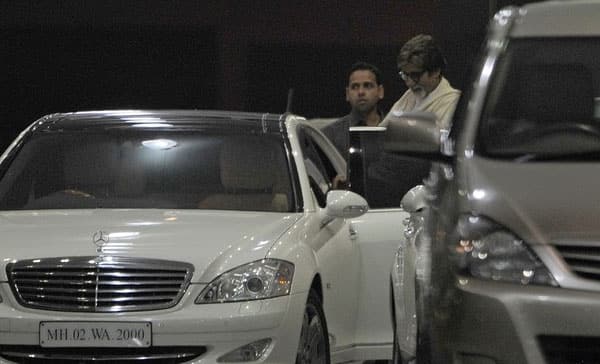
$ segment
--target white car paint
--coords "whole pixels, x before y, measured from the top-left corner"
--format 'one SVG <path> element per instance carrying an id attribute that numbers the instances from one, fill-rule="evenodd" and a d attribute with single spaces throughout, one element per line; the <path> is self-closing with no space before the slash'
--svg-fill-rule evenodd
<path id="1" fill-rule="evenodd" d="M 98 229 L 109 232 L 109 242 L 102 248 L 102 254 L 163 259 L 168 251 L 168 259 L 191 262 L 196 268 L 192 283 L 206 283 L 229 268 L 263 258 L 280 236 L 290 229 L 302 215 L 298 214 L 278 214 L 263 212 L 190 210 L 138 210 L 96 209 L 92 210 L 52 210 L 0 212 L 0 234 L 3 238 L 0 260 L 7 261 L 31 258 L 34 251 L 36 257 L 89 256 L 97 254 L 97 248 L 92 242 L 90 233 Z M 0 276 L 1 281 L 7 281 L 6 270 L 1 270 Z M 199 251 L 203 254 L 189 254 Z M 227 229 L 233 225 L 237 229 Z"/>
<path id="2" fill-rule="evenodd" d="M 416 240 L 422 230 L 424 209 L 426 208 L 425 197 L 426 190 L 422 184 L 412 188 L 402 199 L 401 206 L 407 215 L 403 221 L 403 239 L 396 252 L 391 273 L 391 288 L 393 297 L 394 323 L 395 333 L 401 354 L 407 361 L 415 358 L 417 345 L 416 340 L 417 332 L 415 286 L 416 275 L 424 274 L 421 269 L 417 271 L 423 264 L 416 260 L 425 258 L 417 254 Z"/>
<path id="3" fill-rule="evenodd" d="M 326 316 L 335 319 L 328 319 L 332 362 L 346 362 L 373 359 L 391 359 L 392 341 L 393 337 L 389 309 L 389 274 L 392 263 L 392 257 L 401 240 L 402 232 L 400 221 L 409 215 L 399 208 L 371 210 L 359 217 L 348 219 L 342 227 L 339 222 L 327 225 L 326 234 L 344 234 L 344 240 L 351 241 L 350 245 L 339 244 L 337 248 L 330 244 L 317 254 L 317 258 L 321 261 L 335 262 L 335 265 L 322 264 L 322 269 L 327 269 L 328 275 L 337 278 L 340 286 L 336 291 L 333 282 L 325 282 L 324 299 L 324 308 Z M 335 149 L 322 133 L 313 130 L 315 140 L 333 161 L 338 161 L 340 168 L 339 173 L 345 174 L 345 166 Z M 319 210 L 318 204 L 313 200 L 313 208 Z M 308 121 L 308 125 L 314 125 L 313 121 Z M 308 192 L 308 181 L 305 181 Z M 290 140 L 296 140 L 290 136 Z"/>

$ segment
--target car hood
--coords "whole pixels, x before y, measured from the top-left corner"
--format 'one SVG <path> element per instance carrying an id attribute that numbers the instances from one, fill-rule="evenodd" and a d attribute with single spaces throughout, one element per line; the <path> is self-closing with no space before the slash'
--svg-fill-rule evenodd
<path id="1" fill-rule="evenodd" d="M 488 217 L 508 228 L 530 243 L 548 243 L 572 240 L 598 240 L 600 236 L 600 226 L 598 218 L 600 211 L 600 199 L 597 191 L 600 172 L 600 163 L 550 162 L 522 163 L 499 161 L 476 157 L 464 163 L 463 176 L 467 188 L 464 194 L 467 206 L 465 210 Z"/>
<path id="2" fill-rule="evenodd" d="M 93 210 L 60 210 L 0 212 L 0 234 L 2 238 L 0 258 L 3 263 L 24 259 L 105 255 L 159 259 L 187 262 L 193 264 L 195 270 L 193 282 L 204 282 L 225 271 L 244 263 L 264 258 L 273 243 L 299 218 L 300 214 L 289 214 L 258 212 L 180 210 L 121 210 L 97 209 Z M 108 238 L 101 250 L 94 241 L 100 231 Z M 0 269 L 0 278 L 6 280 L 5 269 Z"/>

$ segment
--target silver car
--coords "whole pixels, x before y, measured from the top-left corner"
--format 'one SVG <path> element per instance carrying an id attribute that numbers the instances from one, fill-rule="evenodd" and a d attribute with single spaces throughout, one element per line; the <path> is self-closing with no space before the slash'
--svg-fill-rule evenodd
<path id="1" fill-rule="evenodd" d="M 413 345 L 396 329 L 395 361 L 408 362 L 416 357 L 419 363 L 596 363 L 600 357 L 600 200 L 598 193 L 600 178 L 600 112 L 597 99 L 600 94 L 600 1 L 551 1 L 503 9 L 493 19 L 481 58 L 476 66 L 471 88 L 464 94 L 449 135 L 435 131 L 428 119 L 416 117 L 409 122 L 402 119 L 391 121 L 386 132 L 386 149 L 399 154 L 424 157 L 435 162 L 421 192 L 426 206 L 406 207 L 413 215 L 407 227 L 407 244 L 414 244 L 414 259 L 410 262 L 410 245 L 396 264 L 394 274 L 403 279 L 392 285 L 394 299 L 412 299 L 415 304 L 416 326 L 413 335 Z M 416 268 L 408 275 L 403 268 L 412 263 Z M 419 140 L 406 140 L 407 135 L 418 136 Z M 395 311 L 397 329 L 400 315 Z"/>

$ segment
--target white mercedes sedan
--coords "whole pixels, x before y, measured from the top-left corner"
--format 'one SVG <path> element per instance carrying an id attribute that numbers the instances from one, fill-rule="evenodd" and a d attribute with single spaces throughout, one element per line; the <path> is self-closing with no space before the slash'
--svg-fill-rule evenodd
<path id="1" fill-rule="evenodd" d="M 394 252 L 401 227 L 391 226 L 386 233 L 375 225 L 386 224 L 385 218 L 368 219 L 366 200 L 354 191 L 332 189 L 333 179 L 346 176 L 346 162 L 322 133 L 298 116 L 207 111 L 154 111 L 118 110 L 53 114 L 30 124 L 0 157 L 0 363 L 88 363 L 101 361 L 120 363 L 327 363 L 391 358 L 392 336 L 388 310 L 388 276 Z"/>

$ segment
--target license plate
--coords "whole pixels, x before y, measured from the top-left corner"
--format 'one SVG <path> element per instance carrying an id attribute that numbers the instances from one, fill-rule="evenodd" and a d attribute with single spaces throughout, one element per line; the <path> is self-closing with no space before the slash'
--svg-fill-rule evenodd
<path id="1" fill-rule="evenodd" d="M 151 323 L 147 322 L 40 322 L 40 346 L 45 347 L 150 347 L 152 335 Z"/>

